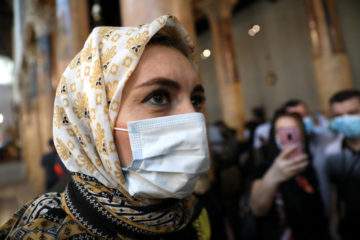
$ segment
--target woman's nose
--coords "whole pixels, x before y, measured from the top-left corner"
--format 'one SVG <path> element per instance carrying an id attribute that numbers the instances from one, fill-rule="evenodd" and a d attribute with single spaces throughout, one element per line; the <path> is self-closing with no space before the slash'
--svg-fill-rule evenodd
<path id="1" fill-rule="evenodd" d="M 193 105 L 190 99 L 188 100 L 181 101 L 175 109 L 174 115 L 180 114 L 193 113 L 197 111 L 195 110 Z"/>

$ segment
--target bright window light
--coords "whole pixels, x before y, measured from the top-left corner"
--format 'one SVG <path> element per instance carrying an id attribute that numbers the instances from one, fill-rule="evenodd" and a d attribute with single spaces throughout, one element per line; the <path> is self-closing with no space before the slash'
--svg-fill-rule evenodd
<path id="1" fill-rule="evenodd" d="M 12 84 L 13 82 L 13 77 L 14 65 L 12 60 L 7 57 L 3 56 L 0 56 L 0 84 L 6 85 L 8 84 Z"/>

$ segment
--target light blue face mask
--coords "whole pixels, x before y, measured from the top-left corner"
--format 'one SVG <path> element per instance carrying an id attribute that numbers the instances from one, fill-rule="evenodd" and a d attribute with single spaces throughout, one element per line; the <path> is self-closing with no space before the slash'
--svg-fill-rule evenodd
<path id="1" fill-rule="evenodd" d="M 306 133 L 309 134 L 313 133 L 314 129 L 314 123 L 311 117 L 305 117 L 303 118 L 303 122 L 305 129 Z"/>
<path id="2" fill-rule="evenodd" d="M 345 137 L 350 138 L 360 138 L 360 115 L 346 115 L 342 116 L 336 117 L 330 121 L 330 128 L 335 131 L 344 135 Z"/>
<path id="3" fill-rule="evenodd" d="M 133 159 L 129 167 L 123 168 L 125 175 L 127 188 L 130 195 L 137 197 L 152 198 L 183 198 L 192 193 L 199 177 L 208 171 L 210 166 L 208 146 L 206 131 L 205 117 L 200 113 L 189 113 L 187 114 L 175 115 L 128 122 L 128 129 L 114 128 L 114 130 L 127 131 L 129 136 Z"/>

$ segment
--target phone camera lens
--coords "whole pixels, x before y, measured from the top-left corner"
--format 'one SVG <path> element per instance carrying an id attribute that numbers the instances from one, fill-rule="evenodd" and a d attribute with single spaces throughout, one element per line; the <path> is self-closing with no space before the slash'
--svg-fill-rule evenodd
<path id="1" fill-rule="evenodd" d="M 293 135 L 292 134 L 288 134 L 288 140 L 293 140 Z"/>

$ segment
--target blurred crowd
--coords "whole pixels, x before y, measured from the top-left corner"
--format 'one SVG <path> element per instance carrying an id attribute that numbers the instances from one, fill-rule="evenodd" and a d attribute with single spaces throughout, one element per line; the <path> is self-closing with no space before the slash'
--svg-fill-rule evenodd
<path id="1" fill-rule="evenodd" d="M 208 129 L 214 164 L 214 182 L 209 190 L 221 205 L 213 209 L 225 219 L 223 228 L 213 229 L 214 234 L 218 231 L 226 231 L 229 239 L 280 239 L 284 240 L 329 239 L 360 239 L 358 230 L 360 215 L 360 90 L 344 90 L 333 95 L 329 102 L 329 118 L 320 113 L 310 114 L 308 103 L 295 99 L 287 101 L 274 113 L 270 121 L 266 121 L 264 108 L 253 109 L 253 119 L 245 123 L 244 140 L 238 140 L 236 131 L 220 121 L 212 125 Z"/>

